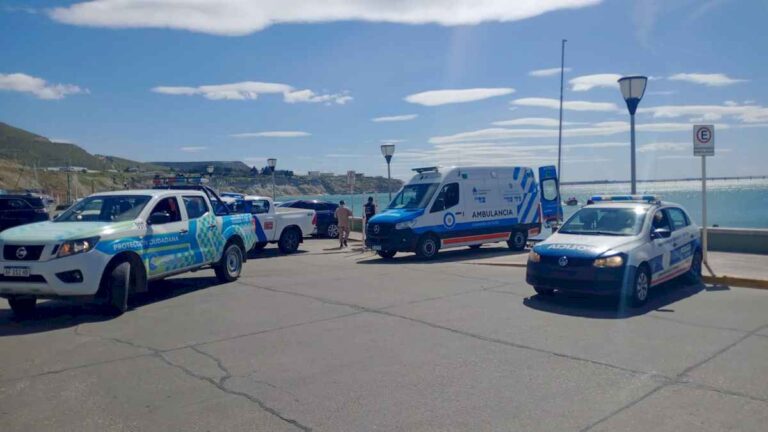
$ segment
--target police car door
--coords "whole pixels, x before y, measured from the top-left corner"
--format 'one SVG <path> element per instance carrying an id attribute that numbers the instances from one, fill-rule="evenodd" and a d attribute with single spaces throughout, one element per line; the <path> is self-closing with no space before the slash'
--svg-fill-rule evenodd
<path id="1" fill-rule="evenodd" d="M 672 227 L 665 209 L 656 209 L 651 220 L 650 233 L 650 257 L 649 264 L 652 275 L 651 279 L 653 285 L 663 282 L 670 273 L 670 256 L 673 249 L 674 240 L 671 235 L 672 231 Z"/>
<path id="2" fill-rule="evenodd" d="M 174 196 L 161 198 L 152 209 L 147 220 L 147 229 L 144 241 L 144 258 L 149 270 L 149 277 L 154 277 L 173 272 L 185 267 L 181 258 L 190 253 L 190 235 L 187 226 L 187 221 L 183 219 L 177 198 Z"/>
<path id="3" fill-rule="evenodd" d="M 697 238 L 697 233 L 695 228 L 692 229 L 690 222 L 687 216 L 680 208 L 675 207 L 671 207 L 666 209 L 673 230 L 671 238 L 673 240 L 670 258 L 670 267 L 675 269 L 675 272 L 680 273 L 689 269 L 694 252 L 696 248 Z"/>

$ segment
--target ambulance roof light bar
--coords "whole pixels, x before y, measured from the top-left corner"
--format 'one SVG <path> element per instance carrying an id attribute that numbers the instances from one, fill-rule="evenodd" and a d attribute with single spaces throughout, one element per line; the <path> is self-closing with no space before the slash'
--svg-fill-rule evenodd
<path id="1" fill-rule="evenodd" d="M 656 195 L 595 195 L 590 198 L 590 202 L 591 201 L 595 203 L 602 202 L 638 202 L 655 204 L 659 204 L 661 201 L 661 197 Z"/>
<path id="2" fill-rule="evenodd" d="M 430 166 L 432 167 L 423 167 L 413 168 L 412 171 L 414 171 L 420 174 L 427 172 L 438 172 L 439 167 L 435 166 Z"/>

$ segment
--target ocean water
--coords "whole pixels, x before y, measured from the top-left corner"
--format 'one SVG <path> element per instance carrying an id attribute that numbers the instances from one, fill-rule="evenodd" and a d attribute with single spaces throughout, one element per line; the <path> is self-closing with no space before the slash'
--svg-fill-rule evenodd
<path id="1" fill-rule="evenodd" d="M 711 180 L 707 182 L 708 226 L 752 228 L 768 228 L 768 179 L 744 179 L 740 180 Z M 695 222 L 701 225 L 701 181 L 670 181 L 666 182 L 638 182 L 638 193 L 659 195 L 662 200 L 677 203 L 686 208 Z M 344 199 L 356 217 L 361 215 L 363 203 L 367 201 L 367 196 L 373 196 L 380 210 L 388 204 L 388 193 L 366 193 L 351 195 L 321 195 L 285 197 L 278 197 L 278 201 L 285 201 L 291 199 L 317 199 L 337 202 Z M 576 197 L 581 205 L 591 196 L 602 194 L 628 194 L 630 185 L 626 184 L 565 185 L 561 193 L 564 200 L 570 197 Z M 566 218 L 580 207 L 563 205 Z"/>

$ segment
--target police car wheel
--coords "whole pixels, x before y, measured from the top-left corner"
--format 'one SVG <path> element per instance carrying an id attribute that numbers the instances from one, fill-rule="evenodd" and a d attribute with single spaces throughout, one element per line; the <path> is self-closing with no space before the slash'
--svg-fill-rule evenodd
<path id="1" fill-rule="evenodd" d="M 330 223 L 326 229 L 326 234 L 328 238 L 337 238 L 339 234 L 339 230 L 337 225 L 332 223 L 331 225 Z"/>
<path id="2" fill-rule="evenodd" d="M 520 251 L 524 250 L 527 243 L 527 232 L 521 231 L 516 231 L 511 234 L 510 238 L 507 242 L 509 248 L 516 251 Z"/>
<path id="3" fill-rule="evenodd" d="M 227 246 L 220 261 L 214 268 L 217 278 L 222 282 L 231 282 L 239 278 L 242 268 L 242 252 L 239 246 L 233 243 Z"/>
<path id="4" fill-rule="evenodd" d="M 637 269 L 629 294 L 629 299 L 632 306 L 636 307 L 641 306 L 646 303 L 649 294 L 651 281 L 650 274 L 645 266 Z"/>
<path id="5" fill-rule="evenodd" d="M 696 284 L 700 282 L 702 277 L 702 253 L 697 250 L 694 254 L 692 261 L 691 266 L 689 270 L 685 275 L 685 279 L 690 283 Z"/>
<path id="6" fill-rule="evenodd" d="M 377 254 L 382 258 L 386 259 L 390 259 L 392 258 L 396 255 L 397 251 L 383 250 L 381 251 L 377 251 Z"/>
<path id="7" fill-rule="evenodd" d="M 36 304 L 36 297 L 12 297 L 8 298 L 8 302 L 14 314 L 21 317 L 28 316 L 35 310 Z"/>
<path id="8" fill-rule="evenodd" d="M 545 296 L 553 296 L 554 294 L 554 289 L 540 286 L 533 286 L 534 290 L 538 295 Z"/>
<path id="9" fill-rule="evenodd" d="M 434 258 L 437 254 L 439 250 L 439 241 L 435 236 L 431 235 L 426 235 L 419 240 L 416 251 L 417 256 L 422 259 L 430 259 Z"/>

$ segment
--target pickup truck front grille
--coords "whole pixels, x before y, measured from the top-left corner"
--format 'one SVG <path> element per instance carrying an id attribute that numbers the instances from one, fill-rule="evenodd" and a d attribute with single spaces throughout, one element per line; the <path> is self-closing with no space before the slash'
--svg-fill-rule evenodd
<path id="1" fill-rule="evenodd" d="M 35 261 L 40 259 L 44 246 L 42 245 L 4 245 L 3 250 L 3 256 L 4 260 L 13 261 Z"/>

